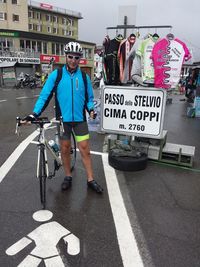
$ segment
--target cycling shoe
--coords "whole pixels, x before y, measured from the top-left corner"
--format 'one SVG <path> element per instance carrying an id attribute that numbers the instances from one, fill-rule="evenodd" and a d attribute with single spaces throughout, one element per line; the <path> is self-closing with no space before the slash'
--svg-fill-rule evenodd
<path id="1" fill-rule="evenodd" d="M 66 176 L 64 179 L 64 180 L 61 186 L 62 190 L 66 190 L 71 187 L 72 183 L 72 177 L 70 176 Z"/>
<path id="2" fill-rule="evenodd" d="M 101 194 L 102 192 L 103 194 L 103 188 L 94 180 L 87 182 L 88 189 L 89 188 L 90 188 L 97 193 Z"/>

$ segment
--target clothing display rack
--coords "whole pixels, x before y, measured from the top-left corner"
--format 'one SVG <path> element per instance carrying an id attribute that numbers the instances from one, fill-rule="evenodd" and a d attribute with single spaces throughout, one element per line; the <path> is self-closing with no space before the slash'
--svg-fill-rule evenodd
<path id="1" fill-rule="evenodd" d="M 108 148 L 107 146 L 108 151 L 114 147 L 118 144 L 127 145 L 125 144 L 131 145 L 139 151 L 143 151 L 143 149 L 147 149 L 147 155 L 149 159 L 174 164 L 180 165 L 188 167 L 192 167 L 194 159 L 195 147 L 178 144 L 167 143 L 167 130 L 163 130 L 162 134 L 160 138 L 144 138 L 136 135 L 134 136 L 128 136 L 125 134 L 112 134 L 108 135 Z M 117 30 L 124 29 L 124 38 L 126 38 L 126 29 L 134 29 L 138 30 L 143 29 L 172 29 L 172 25 L 150 25 L 152 26 L 145 25 L 141 26 L 133 25 L 118 25 L 115 27 L 107 27 L 106 30 Z M 124 20 L 124 24 L 126 24 L 126 20 Z"/>
<path id="2" fill-rule="evenodd" d="M 165 28 L 172 29 L 172 26 L 170 25 L 160 25 L 150 26 L 146 25 L 140 26 L 133 25 L 129 25 L 123 24 L 125 25 L 118 25 L 114 27 L 108 27 L 105 29 L 110 30 L 116 29 L 114 30 L 123 29 L 124 29 L 124 37 L 126 37 L 126 30 L 129 29 L 138 29 L 136 30 L 142 29 L 146 29 L 155 28 L 153 29 L 157 28 L 155 29 L 161 28 Z"/>

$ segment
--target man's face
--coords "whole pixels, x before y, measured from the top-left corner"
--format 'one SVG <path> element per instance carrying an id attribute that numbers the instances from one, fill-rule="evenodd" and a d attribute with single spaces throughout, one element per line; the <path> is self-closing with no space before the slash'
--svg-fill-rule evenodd
<path id="1" fill-rule="evenodd" d="M 75 70 L 77 67 L 80 61 L 80 56 L 74 53 L 69 53 L 71 54 L 67 54 L 66 57 L 66 62 L 69 67 L 71 70 Z"/>

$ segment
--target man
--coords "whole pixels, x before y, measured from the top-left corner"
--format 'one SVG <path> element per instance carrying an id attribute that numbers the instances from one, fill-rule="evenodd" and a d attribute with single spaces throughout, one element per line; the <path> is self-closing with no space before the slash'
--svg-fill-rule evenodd
<path id="1" fill-rule="evenodd" d="M 85 86 L 82 73 L 78 65 L 82 54 L 82 48 L 78 42 L 70 42 L 63 48 L 66 55 L 66 65 L 62 67 L 62 77 L 57 87 L 56 94 L 56 98 L 63 121 L 64 132 L 60 138 L 61 154 L 64 170 L 66 175 L 62 184 L 62 190 L 67 190 L 72 185 L 72 176 L 70 168 L 71 132 L 74 131 L 77 143 L 87 175 L 87 186 L 98 193 L 102 193 L 103 191 L 102 187 L 94 180 L 89 143 L 89 136 L 88 127 L 86 119 L 86 109 L 92 118 L 95 118 L 93 99 L 94 97 L 91 82 L 89 76 L 86 74 L 87 89 Z M 58 70 L 54 70 L 49 76 L 42 90 L 33 110 L 33 113 L 25 118 L 28 122 L 36 118 L 41 114 L 46 107 L 52 95 L 52 92 L 56 81 Z"/>

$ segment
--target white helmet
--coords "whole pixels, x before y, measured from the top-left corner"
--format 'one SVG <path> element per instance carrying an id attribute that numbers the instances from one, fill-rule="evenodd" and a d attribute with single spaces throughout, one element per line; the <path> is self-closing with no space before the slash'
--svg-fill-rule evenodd
<path id="1" fill-rule="evenodd" d="M 74 53 L 80 55 L 82 55 L 83 51 L 81 45 L 77 42 L 70 42 L 66 44 L 64 48 L 64 52 L 67 54 L 70 53 Z"/>

